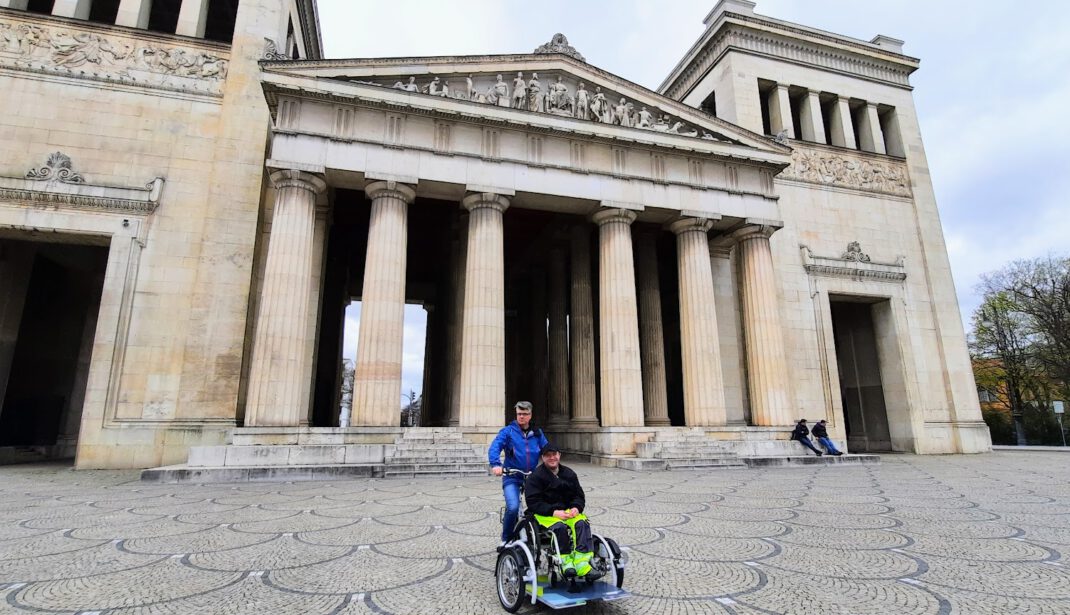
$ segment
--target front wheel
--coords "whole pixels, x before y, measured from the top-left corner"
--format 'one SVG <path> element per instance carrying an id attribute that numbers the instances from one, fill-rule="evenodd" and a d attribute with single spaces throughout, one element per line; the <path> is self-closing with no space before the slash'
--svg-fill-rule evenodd
<path id="1" fill-rule="evenodd" d="M 523 604 L 526 592 L 523 570 L 524 566 L 515 550 L 509 549 L 499 553 L 496 568 L 496 578 L 497 590 L 500 602 L 503 608 L 510 613 L 516 613 Z"/>

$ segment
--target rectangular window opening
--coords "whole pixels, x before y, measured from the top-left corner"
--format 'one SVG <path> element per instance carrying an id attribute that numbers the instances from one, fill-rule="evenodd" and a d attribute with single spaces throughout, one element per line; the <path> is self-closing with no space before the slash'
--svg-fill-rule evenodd
<path id="1" fill-rule="evenodd" d="M 799 140 L 803 140 L 802 131 L 802 107 L 804 98 L 808 95 L 807 90 L 793 88 L 789 90 L 789 101 L 792 118 L 793 134 L 794 139 Z"/>
<path id="2" fill-rule="evenodd" d="M 228 43 L 232 42 L 236 20 L 237 9 L 239 0 L 208 0 L 208 8 L 205 29 L 205 39 L 220 42 Z"/>
<path id="3" fill-rule="evenodd" d="M 181 0 L 151 0 L 148 25 L 148 30 L 172 34 L 176 33 L 181 5 Z"/>
<path id="4" fill-rule="evenodd" d="M 763 128 L 763 134 L 772 135 L 772 125 L 770 109 L 770 97 L 777 85 L 773 82 L 758 79 L 759 98 Z"/>
<path id="5" fill-rule="evenodd" d="M 894 107 L 878 105 L 878 116 L 885 143 L 886 153 L 891 156 L 905 157 L 905 147 L 904 149 L 898 118 Z"/>
<path id="6" fill-rule="evenodd" d="M 822 122 L 824 127 L 825 137 L 825 143 L 832 146 L 832 124 L 833 106 L 837 104 L 837 99 L 835 96 L 821 97 L 821 110 Z"/>
<path id="7" fill-rule="evenodd" d="M 92 22 L 108 24 L 114 24 L 116 20 L 119 6 L 121 0 L 93 0 L 91 4 L 88 20 Z"/>
<path id="8" fill-rule="evenodd" d="M 866 102 L 856 101 L 852 99 L 849 104 L 851 121 L 854 135 L 854 145 L 856 150 L 863 151 L 862 142 L 862 131 L 865 125 L 865 122 L 863 117 L 866 112 Z"/>
<path id="9" fill-rule="evenodd" d="M 26 7 L 26 11 L 34 13 L 47 14 L 51 14 L 53 10 L 54 0 L 29 0 Z"/>

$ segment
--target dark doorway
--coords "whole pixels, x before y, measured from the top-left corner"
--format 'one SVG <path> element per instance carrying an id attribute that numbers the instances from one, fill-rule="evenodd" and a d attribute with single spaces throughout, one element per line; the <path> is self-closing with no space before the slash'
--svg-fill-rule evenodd
<path id="1" fill-rule="evenodd" d="M 861 452 L 891 451 L 892 447 L 884 388 L 882 383 L 880 357 L 875 333 L 872 303 L 842 297 L 831 299 L 831 310 L 841 394 L 848 445 L 852 451 Z"/>
<path id="2" fill-rule="evenodd" d="M 0 393 L 3 403 L 0 413 L 0 459 L 9 461 L 45 457 L 59 458 L 73 456 L 80 420 L 108 252 L 105 246 L 33 242 L 0 238 L 0 283 L 5 295 L 0 303 Z"/>

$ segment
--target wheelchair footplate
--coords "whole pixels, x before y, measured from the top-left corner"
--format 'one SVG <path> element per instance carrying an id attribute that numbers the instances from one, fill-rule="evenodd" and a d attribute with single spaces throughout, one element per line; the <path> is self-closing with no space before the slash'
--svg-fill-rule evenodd
<path id="1" fill-rule="evenodd" d="M 544 579 L 540 577 L 538 590 L 537 601 L 555 610 L 585 605 L 589 602 L 600 601 L 610 601 L 630 597 L 630 593 L 601 580 L 590 583 L 578 581 L 573 589 L 568 582 L 562 582 L 556 587 L 552 587 Z"/>

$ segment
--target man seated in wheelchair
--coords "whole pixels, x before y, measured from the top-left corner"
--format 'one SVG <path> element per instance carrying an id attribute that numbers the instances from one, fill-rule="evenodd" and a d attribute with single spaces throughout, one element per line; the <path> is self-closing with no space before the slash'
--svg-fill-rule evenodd
<path id="1" fill-rule="evenodd" d="M 567 577 L 575 576 L 584 577 L 592 570 L 592 532 L 587 518 L 583 513 L 585 505 L 585 496 L 576 473 L 566 466 L 560 464 L 560 450 L 552 444 L 548 444 L 540 450 L 541 463 L 525 481 L 525 498 L 528 512 L 539 525 L 550 530 L 556 538 L 562 561 L 562 574 Z"/>

